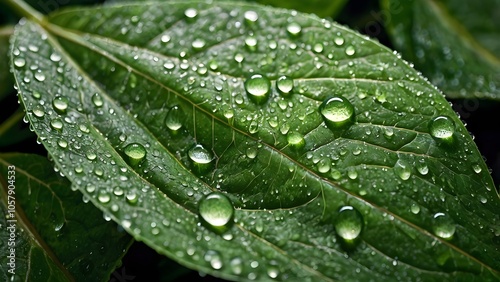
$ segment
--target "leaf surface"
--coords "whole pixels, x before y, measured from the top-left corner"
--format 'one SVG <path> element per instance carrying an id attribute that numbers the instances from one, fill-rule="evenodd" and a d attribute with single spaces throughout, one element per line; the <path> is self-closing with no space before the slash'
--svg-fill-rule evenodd
<path id="1" fill-rule="evenodd" d="M 96 281 L 107 281 L 111 273 L 120 263 L 121 259 L 131 242 L 131 238 L 126 232 L 117 230 L 116 224 L 104 220 L 100 211 L 93 206 L 82 201 L 81 193 L 70 189 L 71 183 L 54 172 L 53 165 L 46 159 L 37 155 L 23 154 L 0 154 L 0 170 L 2 182 L 2 204 L 5 204 L 3 195 L 7 195 L 11 184 L 15 187 L 13 197 L 9 199 L 15 202 L 16 227 L 19 227 L 16 248 L 16 279 L 32 281 L 87 281 L 89 276 Z M 2 236 L 7 236 L 4 226 L 6 217 L 2 217 Z M 3 268 L 1 275 L 10 278 L 10 274 Z M 15 173 L 9 173 L 9 167 L 15 167 Z M 2 205 L 4 214 L 6 206 Z M 7 264 L 1 263 L 3 267 Z"/>
<path id="2" fill-rule="evenodd" d="M 387 21 L 391 37 L 396 49 L 401 51 L 404 57 L 412 62 L 427 76 L 451 98 L 477 98 L 500 99 L 500 53 L 499 32 L 500 19 L 498 12 L 500 1 L 496 0 L 481 1 L 480 5 L 471 1 L 448 0 L 404 1 L 383 0 L 382 4 L 390 16 Z"/>
<path id="3" fill-rule="evenodd" d="M 406 279 L 441 280 L 496 279 L 499 267 L 499 199 L 487 169 L 473 141 L 440 92 L 390 50 L 346 28 L 314 16 L 249 4 L 223 3 L 212 5 L 196 1 L 126 4 L 87 9 L 79 8 L 59 12 L 48 17 L 51 24 L 22 23 L 16 30 L 12 51 L 15 57 L 25 60 L 25 66 L 13 68 L 21 95 L 33 127 L 61 170 L 90 200 L 137 239 L 186 266 L 227 279 L 289 279 L 305 281 Z M 217 191 L 228 198 L 236 210 L 224 228 L 215 228 L 198 212 L 211 208 L 200 204 L 208 194 Z M 333 126 L 321 115 L 321 104 L 330 97 L 342 98 L 353 106 L 354 113 L 347 122 Z M 455 125 L 452 137 L 438 141 L 429 134 L 429 123 L 442 114 Z M 284 74 L 293 79 L 293 90 L 285 96 L 279 92 L 276 85 Z M 52 100 L 67 98 L 65 111 L 53 106 Z M 341 227 L 345 222 L 354 241 L 346 240 Z M 247 80 L 256 74 L 263 76 L 253 88 Z M 352 210 L 350 218 L 339 211 Z M 35 72 L 29 68 L 33 63 L 39 67 Z M 30 43 L 38 48 L 30 52 Z M 281 92 L 289 92 L 280 84 Z"/>

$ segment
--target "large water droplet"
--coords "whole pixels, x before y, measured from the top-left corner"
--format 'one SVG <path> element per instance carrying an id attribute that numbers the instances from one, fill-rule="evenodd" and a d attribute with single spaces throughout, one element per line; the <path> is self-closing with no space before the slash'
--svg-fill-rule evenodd
<path id="1" fill-rule="evenodd" d="M 182 126 L 182 113 L 180 108 L 176 105 L 171 108 L 168 113 L 165 119 L 165 125 L 171 130 L 175 132 L 175 131 L 179 130 Z"/>
<path id="2" fill-rule="evenodd" d="M 297 132 L 289 132 L 287 135 L 287 140 L 289 145 L 295 148 L 299 149 L 305 146 L 305 141 L 304 137 L 301 133 Z"/>
<path id="3" fill-rule="evenodd" d="M 44 117 L 45 113 L 44 111 L 44 107 L 41 105 L 38 104 L 34 106 L 32 110 L 33 115 L 37 117 L 37 118 L 41 118 Z"/>
<path id="4" fill-rule="evenodd" d="M 63 126 L 63 123 L 61 119 L 53 119 L 50 123 L 51 127 L 56 130 L 62 130 Z"/>
<path id="5" fill-rule="evenodd" d="M 456 228 L 455 224 L 448 215 L 447 215 L 443 213 L 436 213 L 433 218 L 433 230 L 435 235 L 444 239 L 451 239 L 455 232 Z"/>
<path id="6" fill-rule="evenodd" d="M 15 66 L 20 68 L 25 66 L 26 62 L 25 59 L 21 58 L 15 58 L 13 61 Z"/>
<path id="7" fill-rule="evenodd" d="M 231 202 L 224 194 L 217 192 L 213 192 L 202 199 L 199 205 L 199 213 L 203 220 L 209 224 L 214 227 L 221 227 L 227 225 L 232 220 L 234 212 L 234 208 Z"/>
<path id="8" fill-rule="evenodd" d="M 335 224 L 335 229 L 338 235 L 342 238 L 347 241 L 351 241 L 356 239 L 360 235 L 364 225 L 362 216 L 356 209 L 351 206 L 343 206 L 339 211 Z"/>
<path id="9" fill-rule="evenodd" d="M 271 84 L 268 78 L 260 74 L 254 74 L 244 82 L 244 86 L 249 98 L 254 102 L 258 104 L 265 103 L 269 97 L 269 95 Z"/>
<path id="10" fill-rule="evenodd" d="M 34 76 L 36 80 L 40 81 L 41 82 L 45 81 L 45 77 L 46 78 L 44 74 L 41 72 L 36 72 Z"/>
<path id="11" fill-rule="evenodd" d="M 455 125 L 454 121 L 450 118 L 446 116 L 438 116 L 431 121 L 429 125 L 429 129 L 431 136 L 437 139 L 443 140 L 447 140 L 451 139 L 455 131 Z"/>
<path id="12" fill-rule="evenodd" d="M 258 14 L 254 11 L 249 10 L 244 13 L 244 17 L 247 23 L 250 25 L 254 24 L 258 19 Z"/>
<path id="13" fill-rule="evenodd" d="M 354 107 L 346 98 L 340 96 L 336 96 L 328 99 L 323 102 L 320 107 L 319 110 L 325 121 L 327 125 L 335 128 L 343 126 L 353 121 L 355 112 Z"/>
<path id="14" fill-rule="evenodd" d="M 124 153 L 127 155 L 129 163 L 132 165 L 136 165 L 138 164 L 145 158 L 146 154 L 146 150 L 144 146 L 138 143 L 132 143 L 127 145 L 124 149 Z"/>
<path id="15" fill-rule="evenodd" d="M 294 87 L 294 82 L 292 78 L 287 76 L 280 76 L 276 82 L 276 86 L 279 93 L 283 94 L 284 96 L 288 96 L 292 91 Z"/>
<path id="16" fill-rule="evenodd" d="M 55 97 L 52 103 L 54 110 L 59 113 L 62 114 L 66 112 L 68 106 L 68 102 L 69 102 L 67 98 L 62 96 L 59 96 Z"/>

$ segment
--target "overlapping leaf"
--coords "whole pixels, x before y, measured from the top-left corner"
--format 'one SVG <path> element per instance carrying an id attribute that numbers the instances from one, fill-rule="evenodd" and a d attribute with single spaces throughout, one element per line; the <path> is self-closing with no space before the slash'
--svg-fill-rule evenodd
<path id="1" fill-rule="evenodd" d="M 2 216 L 2 237 L 2 265 L 0 269 L 4 281 L 24 281 L 87 281 L 91 276 L 94 281 L 108 281 L 111 272 L 117 267 L 132 239 L 123 231 L 117 230 L 116 224 L 104 220 L 100 211 L 91 205 L 83 202 L 79 191 L 71 191 L 69 182 L 55 173 L 51 163 L 44 158 L 36 155 L 22 154 L 1 154 L 0 159 L 0 170 L 2 182 L 2 215 L 7 213 L 7 202 L 15 210 L 12 217 Z M 9 248 L 14 248 L 16 259 L 14 265 L 15 276 L 8 269 L 6 261 Z M 10 230 L 5 229 L 12 224 L 16 227 L 16 245 L 7 245 Z M 5 220 L 15 220 L 10 223 Z"/>
<path id="2" fill-rule="evenodd" d="M 481 1 L 481 4 L 471 1 L 442 0 L 436 1 L 397 1 L 387 0 L 382 2 L 389 14 L 387 22 L 395 47 L 403 53 L 404 57 L 415 63 L 417 67 L 450 97 L 455 98 L 478 98 L 500 99 L 500 67 L 499 30 L 500 18 L 497 13 L 500 1 L 496 0 Z"/>
<path id="3" fill-rule="evenodd" d="M 50 16 L 49 23 L 24 22 L 17 28 L 13 44 L 13 68 L 22 99 L 33 127 L 61 170 L 89 199 L 136 238 L 187 266 L 229 279 L 362 280 L 376 279 L 437 280 L 498 279 L 499 232 L 499 199 L 487 169 L 471 138 L 441 94 L 395 54 L 381 45 L 345 28 L 313 16 L 247 4 L 207 4 L 198 0 L 165 3 L 141 3 L 62 11 Z M 198 204 L 205 194 L 219 190 L 230 198 L 235 208 L 234 221 L 222 234 L 209 226 L 198 216 Z M 318 108 L 326 98 L 341 95 L 354 106 L 354 122 L 340 128 L 328 127 Z M 363 230 L 353 244 L 344 241 L 334 228 L 339 222 L 339 209 L 351 205 L 362 217 Z M 269 99 L 249 98 L 244 85 L 249 76 L 258 73 L 270 79 Z M 429 132 L 429 122 L 439 115 L 447 115 L 455 125 L 453 135 L 446 141 L 434 140 Z M 275 84 L 283 74 L 294 79 L 292 95 L 282 95 Z M 214 157 L 202 170 L 189 153 L 196 146 L 205 148 L 201 157 Z M 453 235 L 443 240 L 442 228 Z M 126 153 L 129 148 L 139 148 L 135 155 Z"/>

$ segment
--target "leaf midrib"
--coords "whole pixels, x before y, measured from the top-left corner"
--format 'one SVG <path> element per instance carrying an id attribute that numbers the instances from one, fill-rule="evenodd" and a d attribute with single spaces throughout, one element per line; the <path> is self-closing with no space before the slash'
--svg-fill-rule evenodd
<path id="1" fill-rule="evenodd" d="M 198 110 L 204 113 L 235 131 L 251 139 L 264 145 L 270 150 L 278 153 L 297 165 L 316 179 L 327 182 L 331 186 L 336 187 L 344 193 L 382 212 L 384 212 L 393 216 L 401 222 L 417 230 L 424 235 L 432 238 L 451 248 L 465 256 L 470 258 L 479 264 L 484 266 L 493 273 L 495 272 L 491 267 L 454 245 L 436 236 L 424 229 L 377 205 L 366 200 L 351 192 L 344 187 L 328 179 L 324 179 L 309 169 L 287 155 L 283 154 L 276 148 L 269 144 L 260 142 L 259 140 L 249 135 L 244 131 L 234 127 L 227 122 L 213 115 L 177 92 L 171 89 L 138 70 L 127 65 L 112 55 L 101 52 L 102 48 L 84 40 L 80 40 L 80 35 L 78 34 L 63 28 L 56 28 L 51 24 L 47 24 L 45 27 L 62 37 L 88 48 L 117 63 L 127 69 L 132 70 L 137 74 L 170 91 L 180 98 L 192 105 Z M 203 182 L 208 188 L 213 189 L 207 183 Z M 90 48 L 88 43 L 97 48 L 94 49 Z M 99 35 L 92 34 L 92 36 L 99 37 Z M 122 42 L 118 42 L 123 45 L 128 45 Z M 105 39 L 112 41 L 109 37 Z"/>

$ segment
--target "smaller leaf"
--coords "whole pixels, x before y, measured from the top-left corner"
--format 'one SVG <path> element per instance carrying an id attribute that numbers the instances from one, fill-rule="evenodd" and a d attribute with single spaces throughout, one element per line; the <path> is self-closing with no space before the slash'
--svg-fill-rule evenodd
<path id="1" fill-rule="evenodd" d="M 91 276 L 93 281 L 106 281 L 111 273 L 117 266 L 131 242 L 131 238 L 123 231 L 118 230 L 116 224 L 103 220 L 101 212 L 92 205 L 82 202 L 80 193 L 71 190 L 69 181 L 53 172 L 53 165 L 44 158 L 36 155 L 22 154 L 0 154 L 0 178 L 3 186 L 2 194 L 6 195 L 10 187 L 14 187 L 15 204 L 18 226 L 24 230 L 20 231 L 20 239 L 17 262 L 19 266 L 17 272 L 22 280 L 35 281 L 45 280 L 50 281 L 62 281 L 67 280 L 86 281 Z M 50 278 L 48 272 L 38 279 L 30 276 L 49 268 L 54 278 Z M 1 276 L 9 276 L 6 269 L 2 269 Z M 44 257 L 44 259 L 32 259 L 35 255 Z M 20 265 L 29 261 L 29 265 Z M 25 261 L 21 254 L 26 254 Z M 4 227 L 1 232 L 6 232 Z"/>
<path id="2" fill-rule="evenodd" d="M 382 3 L 389 15 L 386 22 L 395 47 L 402 52 L 405 58 L 415 63 L 416 67 L 432 80 L 430 81 L 439 87 L 451 98 L 479 98 L 500 99 L 500 46 L 498 39 L 500 35 L 500 18 L 497 13 L 500 1 L 496 0 L 483 1 L 479 4 L 468 1 L 449 0 L 431 1 L 409 1 L 385 0 Z"/>

